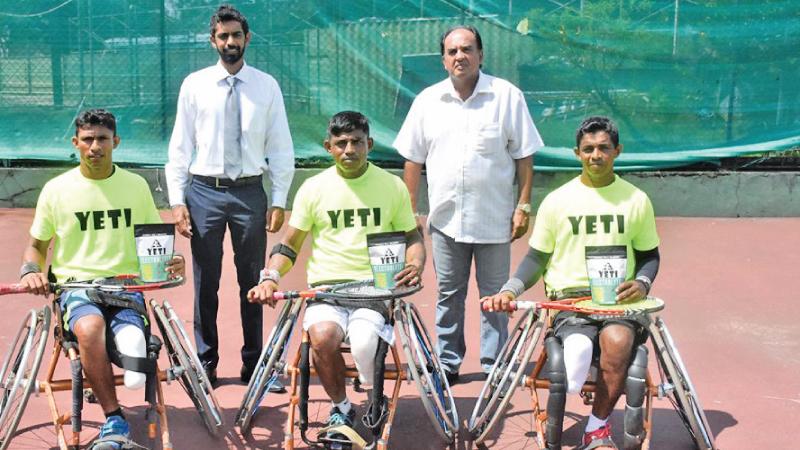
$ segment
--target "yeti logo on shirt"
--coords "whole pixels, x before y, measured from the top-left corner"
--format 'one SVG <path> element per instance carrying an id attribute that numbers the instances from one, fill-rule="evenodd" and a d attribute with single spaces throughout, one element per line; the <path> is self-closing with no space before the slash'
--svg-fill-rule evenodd
<path id="1" fill-rule="evenodd" d="M 625 219 L 623 215 L 612 215 L 607 215 L 568 216 L 571 226 L 573 235 L 579 235 L 582 229 L 584 233 L 591 235 L 601 233 L 610 234 L 614 228 L 616 233 L 621 234 L 625 234 Z"/>
<path id="2" fill-rule="evenodd" d="M 102 211 L 78 211 L 74 213 L 79 223 L 81 231 L 85 231 L 91 226 L 93 230 L 100 230 L 108 228 L 119 229 L 122 225 L 126 228 L 131 227 L 132 217 L 132 211 L 129 207 L 122 209 L 114 209 Z"/>
<path id="3" fill-rule="evenodd" d="M 328 210 L 327 213 L 330 219 L 331 227 L 335 229 L 342 228 L 353 228 L 357 226 L 365 227 L 372 226 L 381 226 L 381 221 L 380 208 L 377 207 L 373 208 L 344 209 L 338 210 Z"/>

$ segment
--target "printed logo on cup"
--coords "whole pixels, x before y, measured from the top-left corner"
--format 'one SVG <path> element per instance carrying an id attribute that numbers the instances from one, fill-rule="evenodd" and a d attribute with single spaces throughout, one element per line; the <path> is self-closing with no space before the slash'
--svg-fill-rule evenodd
<path id="1" fill-rule="evenodd" d="M 396 285 L 394 278 L 405 266 L 405 256 L 406 244 L 404 232 L 387 232 L 383 233 L 375 233 L 367 235 L 367 244 L 374 281 L 374 286 L 379 289 L 393 289 Z"/>
<path id="2" fill-rule="evenodd" d="M 612 305 L 616 303 L 616 288 L 625 280 L 627 273 L 627 246 L 587 246 L 585 250 L 586 266 L 593 303 L 604 305 Z"/>
<path id="3" fill-rule="evenodd" d="M 134 233 L 137 249 L 137 254 L 141 279 L 146 282 L 158 282 L 167 280 L 168 276 L 166 269 L 167 265 L 172 258 L 174 249 L 174 224 L 140 224 L 134 226 Z"/>

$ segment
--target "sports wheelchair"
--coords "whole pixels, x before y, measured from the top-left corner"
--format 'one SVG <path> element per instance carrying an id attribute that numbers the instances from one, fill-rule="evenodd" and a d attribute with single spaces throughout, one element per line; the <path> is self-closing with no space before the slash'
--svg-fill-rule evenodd
<path id="1" fill-rule="evenodd" d="M 294 449 L 297 427 L 301 440 L 311 448 L 368 448 L 386 449 L 399 398 L 400 381 L 413 379 L 419 391 L 424 408 L 439 436 L 448 444 L 454 441 L 459 424 L 455 403 L 432 342 L 416 307 L 401 298 L 419 291 L 422 286 L 381 290 L 372 287 L 372 280 L 338 284 L 311 291 L 276 293 L 275 298 L 287 299 L 265 346 L 236 417 L 236 423 L 245 434 L 250 430 L 254 416 L 270 385 L 283 373 L 290 377 L 290 403 L 284 438 L 284 449 Z M 286 362 L 287 347 L 300 312 L 307 301 L 323 301 L 344 305 L 363 305 L 367 302 L 386 302 L 390 322 L 398 332 L 406 360 L 407 370 L 401 361 L 397 347 L 380 339 L 376 353 L 373 389 L 369 391 L 368 407 L 361 420 L 370 435 L 368 441 L 350 427 L 340 427 L 334 430 L 348 437 L 346 442 L 326 440 L 325 435 L 328 429 L 319 427 L 321 420 L 309 420 L 309 378 L 316 374 L 310 359 L 310 342 L 307 332 L 303 332 L 299 349 L 290 363 Z M 357 369 L 351 364 L 347 364 L 345 376 L 353 379 L 355 390 L 360 390 Z M 385 397 L 384 382 L 388 379 L 394 381 L 389 398 Z M 317 426 L 316 439 L 309 435 L 309 428 Z M 385 358 L 390 352 L 392 364 L 386 365 Z"/>
<path id="2" fill-rule="evenodd" d="M 90 383 L 83 377 L 81 360 L 74 335 L 63 327 L 62 314 L 56 295 L 51 306 L 30 310 L 13 340 L 0 369 L 0 450 L 6 449 L 12 440 L 30 395 L 34 391 L 46 394 L 58 444 L 61 450 L 80 448 L 81 442 L 83 400 L 93 401 Z M 145 284 L 133 274 L 86 282 L 51 284 L 51 292 L 60 292 L 73 289 L 86 289 L 91 300 L 108 305 L 134 309 L 145 317 L 145 337 L 147 345 L 147 357 L 135 358 L 123 355 L 117 350 L 111 332 L 107 329 L 106 341 L 110 360 L 117 366 L 145 373 L 146 379 L 144 390 L 148 437 L 153 447 L 159 429 L 162 449 L 173 449 L 161 383 L 177 380 L 191 398 L 209 432 L 216 436 L 223 424 L 221 411 L 191 342 L 180 320 L 168 301 L 158 302 L 154 299 L 147 300 L 144 306 L 112 295 L 124 291 L 145 291 L 177 286 L 184 282 L 179 278 L 156 284 Z M 55 315 L 54 335 L 55 345 L 45 379 L 36 379 L 43 355 L 53 315 Z M 70 359 L 71 379 L 53 379 L 61 352 Z M 59 391 L 72 391 L 71 411 L 60 413 L 54 393 Z M 158 366 L 158 355 L 163 344 L 171 366 L 163 371 Z M 18 285 L 0 286 L 0 294 L 23 293 L 25 289 Z M 150 333 L 150 323 L 154 319 L 161 337 Z M 125 384 L 123 375 L 114 375 L 115 386 Z M 144 448 L 129 440 L 122 448 Z M 67 436 L 64 426 L 69 421 L 71 425 L 71 435 Z"/>
<path id="3" fill-rule="evenodd" d="M 468 424 L 469 431 L 476 445 L 485 445 L 490 433 L 506 414 L 506 410 L 516 387 L 523 386 L 531 390 L 532 412 L 526 418 L 526 424 L 534 423 L 536 435 L 535 440 L 540 448 L 560 449 L 566 396 L 566 376 L 563 369 L 563 348 L 559 339 L 550 333 L 553 315 L 549 309 L 535 307 L 525 312 L 515 325 L 481 391 Z M 663 308 L 663 301 L 649 296 L 647 301 L 661 306 L 633 314 L 637 320 L 644 325 L 649 333 L 649 341 L 657 360 L 658 380 L 654 379 L 648 369 L 649 352 L 646 343 L 634 348 L 625 385 L 624 449 L 649 449 L 652 432 L 652 410 L 653 398 L 667 398 L 672 404 L 689 433 L 698 450 L 715 450 L 713 435 L 685 366 L 663 319 L 652 313 Z M 591 375 L 580 391 L 585 404 L 591 404 L 596 385 Z M 543 334 L 547 336 L 533 367 L 529 371 L 529 362 Z M 539 390 L 547 390 L 549 394 L 547 406 L 542 409 Z M 597 374 L 594 363 L 591 374 Z"/>

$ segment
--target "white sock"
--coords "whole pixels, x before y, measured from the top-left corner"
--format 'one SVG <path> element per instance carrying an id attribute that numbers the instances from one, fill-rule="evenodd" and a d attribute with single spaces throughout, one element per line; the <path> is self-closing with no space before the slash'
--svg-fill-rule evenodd
<path id="1" fill-rule="evenodd" d="M 564 353 L 564 361 L 567 379 L 567 391 L 570 395 L 579 393 L 584 384 L 587 379 L 592 360 L 593 346 L 592 340 L 586 336 L 581 334 L 571 334 L 565 338 L 563 343 Z"/>
<path id="2" fill-rule="evenodd" d="M 344 414 L 347 415 L 351 409 L 352 406 L 348 398 L 346 398 L 341 402 L 337 403 L 333 402 L 332 403 L 334 407 L 338 408 L 339 411 Z"/>
<path id="3" fill-rule="evenodd" d="M 587 433 L 592 432 L 606 425 L 609 418 L 604 419 L 600 419 L 592 414 L 590 414 L 585 431 Z"/>

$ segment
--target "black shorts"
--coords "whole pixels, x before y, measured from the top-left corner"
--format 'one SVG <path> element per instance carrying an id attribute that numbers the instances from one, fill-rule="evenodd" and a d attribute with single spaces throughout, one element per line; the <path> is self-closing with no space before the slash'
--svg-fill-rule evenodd
<path id="1" fill-rule="evenodd" d="M 622 325 L 627 327 L 634 332 L 634 349 L 646 342 L 649 335 L 644 324 L 634 319 L 618 318 L 613 318 L 598 320 L 593 319 L 583 314 L 562 311 L 557 314 L 553 322 L 552 334 L 560 338 L 562 342 L 568 336 L 572 334 L 581 334 L 586 336 L 592 341 L 594 349 L 595 357 L 599 351 L 599 335 L 603 328 L 610 325 Z"/>

